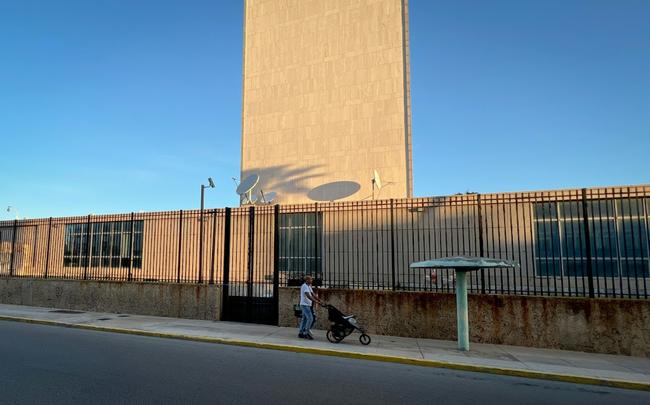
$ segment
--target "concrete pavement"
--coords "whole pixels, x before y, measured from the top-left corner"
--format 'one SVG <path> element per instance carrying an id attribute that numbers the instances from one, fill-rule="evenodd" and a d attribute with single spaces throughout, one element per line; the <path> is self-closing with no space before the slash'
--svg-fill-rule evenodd
<path id="1" fill-rule="evenodd" d="M 469 352 L 457 352 L 455 342 L 373 335 L 370 346 L 362 346 L 357 339 L 359 334 L 353 334 L 338 344 L 331 344 L 326 340 L 324 331 L 314 331 L 315 341 L 309 341 L 297 338 L 296 329 L 262 325 L 194 320 L 134 315 L 71 311 L 1 304 L 0 309 L 0 319 L 136 334 L 301 352 L 325 355 L 402 363 L 517 376 L 646 390 L 650 390 L 650 359 L 624 356 L 594 354 L 577 352 L 473 343 Z"/>

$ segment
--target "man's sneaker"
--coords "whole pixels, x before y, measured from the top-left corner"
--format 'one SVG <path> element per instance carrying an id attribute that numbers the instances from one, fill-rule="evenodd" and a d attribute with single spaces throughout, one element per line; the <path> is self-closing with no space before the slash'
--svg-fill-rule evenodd
<path id="1" fill-rule="evenodd" d="M 301 338 L 306 338 L 306 336 L 304 334 L 300 333 L 299 333 L 298 337 Z"/>
<path id="2" fill-rule="evenodd" d="M 314 339 L 312 335 L 308 333 L 309 334 L 305 334 L 304 337 L 305 338 L 309 340 L 314 340 Z"/>

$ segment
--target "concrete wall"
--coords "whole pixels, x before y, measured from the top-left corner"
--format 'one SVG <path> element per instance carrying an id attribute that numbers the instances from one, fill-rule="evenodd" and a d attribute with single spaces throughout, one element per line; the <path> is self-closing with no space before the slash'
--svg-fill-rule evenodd
<path id="1" fill-rule="evenodd" d="M 469 295 L 470 340 L 474 342 L 502 344 L 650 357 L 650 302 L 641 300 L 562 298 L 486 295 Z M 322 289 L 320 296 L 344 312 L 356 314 L 359 321 L 372 334 L 379 334 L 452 340 L 456 339 L 455 295 L 449 294 L 373 291 L 328 290 Z M 292 308 L 298 301 L 298 288 L 280 288 L 280 326 L 296 326 Z M 318 314 L 318 328 L 327 328 L 328 324 L 326 311 L 319 307 Z"/>
<path id="2" fill-rule="evenodd" d="M 0 303 L 90 311 L 175 317 L 191 319 L 219 320 L 221 309 L 221 287 L 214 285 L 147 283 L 132 283 L 96 281 L 12 278 L 0 278 Z"/>

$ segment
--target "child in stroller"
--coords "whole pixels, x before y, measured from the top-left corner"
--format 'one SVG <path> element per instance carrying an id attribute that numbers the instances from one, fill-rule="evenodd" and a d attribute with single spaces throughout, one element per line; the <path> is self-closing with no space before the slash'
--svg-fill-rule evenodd
<path id="1" fill-rule="evenodd" d="M 328 310 L 328 318 L 331 323 L 326 335 L 328 340 L 333 343 L 339 343 L 346 337 L 351 334 L 354 330 L 358 330 L 361 334 L 359 338 L 360 343 L 364 345 L 370 344 L 371 340 L 370 336 L 365 333 L 365 329 L 358 325 L 355 315 L 345 315 L 333 305 L 328 304 L 323 306 Z"/>

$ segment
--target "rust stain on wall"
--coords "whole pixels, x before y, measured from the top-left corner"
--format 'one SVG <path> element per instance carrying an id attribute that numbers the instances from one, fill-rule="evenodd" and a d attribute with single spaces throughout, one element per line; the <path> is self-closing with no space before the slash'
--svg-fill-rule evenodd
<path id="1" fill-rule="evenodd" d="M 494 295 L 469 295 L 470 317 L 470 339 L 475 342 L 514 345 L 650 357 L 650 301 L 619 299 L 593 299 L 568 297 L 502 296 Z M 344 312 L 356 314 L 361 323 L 372 333 L 389 335 L 453 340 L 456 336 L 456 308 L 454 295 L 441 293 L 322 289 L 320 295 Z M 292 313 L 292 306 L 297 300 L 297 289 L 280 288 L 280 326 L 295 326 L 296 321 Z M 320 312 L 318 327 L 327 328 L 326 313 Z"/>

